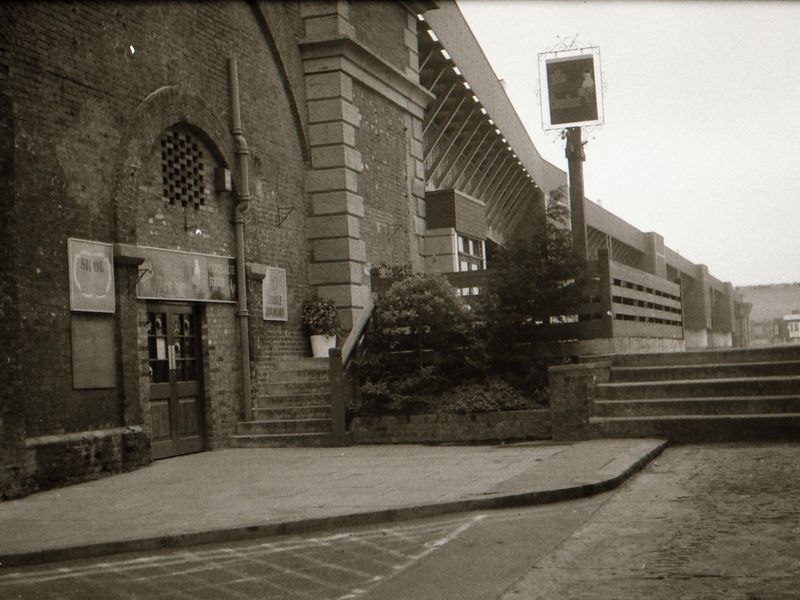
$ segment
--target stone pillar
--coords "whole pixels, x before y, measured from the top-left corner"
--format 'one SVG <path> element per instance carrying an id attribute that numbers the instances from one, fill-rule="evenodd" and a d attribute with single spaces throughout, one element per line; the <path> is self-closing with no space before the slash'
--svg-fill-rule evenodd
<path id="1" fill-rule="evenodd" d="M 711 300 L 709 294 L 709 279 L 708 266 L 699 263 L 695 268 L 695 274 L 686 290 L 684 306 L 684 315 L 686 327 L 690 329 L 698 330 L 702 329 L 707 330 L 712 327 Z"/>
<path id="2" fill-rule="evenodd" d="M 731 282 L 724 282 L 724 290 L 723 301 L 719 303 L 719 313 L 718 326 L 721 332 L 732 333 L 734 329 L 735 315 L 735 302 L 733 286 Z"/>
<path id="3" fill-rule="evenodd" d="M 136 245 L 116 243 L 114 247 L 114 266 L 116 281 L 116 306 L 119 330 L 117 340 L 122 368 L 121 373 L 123 412 L 123 426 L 142 425 L 144 421 L 144 410 L 143 403 L 148 396 L 141 393 L 149 389 L 147 342 L 146 338 L 140 335 L 141 320 L 140 315 L 141 306 L 136 294 L 136 285 L 140 278 L 139 267 L 145 260 L 144 252 Z M 143 390 L 143 381 L 147 381 L 147 389 Z"/>
<path id="4" fill-rule="evenodd" d="M 405 114 L 405 124 L 408 150 L 407 157 L 407 166 L 410 214 L 412 227 L 410 227 L 412 268 L 416 271 L 426 271 L 423 255 L 425 250 L 426 220 L 424 152 L 422 118 L 422 114 L 412 111 Z M 406 21 L 404 31 L 404 42 L 408 56 L 408 61 L 404 74 L 413 82 L 419 83 L 418 30 L 417 18 L 414 14 L 409 12 L 406 16 Z"/>
<path id="5" fill-rule="evenodd" d="M 589 439 L 592 435 L 589 420 L 592 414 L 597 384 L 609 382 L 611 362 L 602 362 L 555 366 L 548 369 L 553 441 L 572 441 Z"/>
<path id="6" fill-rule="evenodd" d="M 306 177 L 306 192 L 311 195 L 312 211 L 308 231 L 312 254 L 309 268 L 310 282 L 321 296 L 333 299 L 337 304 L 341 326 L 349 331 L 366 303 L 368 290 L 363 281 L 366 250 L 360 231 L 361 221 L 364 215 L 364 200 L 358 192 L 357 176 L 363 169 L 360 152 L 355 149 L 355 133 L 360 123 L 360 114 L 353 102 L 353 79 L 341 70 L 324 70 L 315 64 L 305 68 L 305 83 L 309 117 L 309 137 L 312 168 Z M 349 20 L 351 3 L 341 0 L 301 4 L 307 39 L 341 36 L 354 37 L 354 29 Z"/>
<path id="7" fill-rule="evenodd" d="M 667 278 L 664 237 L 655 232 L 648 232 L 643 234 L 644 240 L 645 250 L 643 270 L 663 279 Z"/>
<path id="8" fill-rule="evenodd" d="M 412 267 L 415 271 L 422 271 L 426 270 L 423 256 L 425 252 L 425 237 L 427 229 L 426 218 L 427 213 L 425 195 L 422 131 L 422 120 L 416 115 L 407 112 L 405 117 L 409 151 L 407 155 L 407 166 L 409 198 L 409 206 L 412 212 L 410 216 L 412 227 L 410 226 Z"/>
<path id="9" fill-rule="evenodd" d="M 339 35 L 350 37 L 355 37 L 355 30 L 350 21 L 350 0 L 319 0 L 312 2 L 301 2 L 301 16 L 304 22 L 306 38 L 321 38 Z"/>
<path id="10" fill-rule="evenodd" d="M 608 248 L 600 248 L 598 251 L 597 263 L 598 285 L 598 290 L 601 318 L 601 338 L 614 338 L 613 330 L 614 326 L 613 300 L 611 272 L 611 261 Z"/>
<path id="11" fill-rule="evenodd" d="M 694 276 L 690 278 L 681 278 L 681 286 L 683 298 L 684 337 L 687 348 L 700 348 L 709 347 L 708 334 L 712 327 L 711 302 L 709 291 L 709 277 L 707 265 L 700 264 L 695 266 Z"/>

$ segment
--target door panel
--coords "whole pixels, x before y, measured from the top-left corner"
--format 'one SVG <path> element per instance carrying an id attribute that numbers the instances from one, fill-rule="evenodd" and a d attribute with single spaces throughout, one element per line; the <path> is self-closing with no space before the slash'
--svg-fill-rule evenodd
<path id="1" fill-rule="evenodd" d="M 203 450 L 204 421 L 202 401 L 201 369 L 198 361 L 199 351 L 199 323 L 192 305 L 184 304 L 149 304 L 148 309 L 148 342 L 150 385 L 150 409 L 153 432 L 151 448 L 153 458 L 162 458 Z"/>
<path id="2" fill-rule="evenodd" d="M 168 441 L 171 443 L 170 418 L 169 409 L 169 399 L 153 400 L 151 397 L 150 408 L 152 428 L 152 443 Z"/>
<path id="3" fill-rule="evenodd" d="M 183 398 L 179 399 L 180 413 L 180 433 L 181 437 L 196 435 L 198 432 L 199 425 L 196 402 L 195 398 Z"/>

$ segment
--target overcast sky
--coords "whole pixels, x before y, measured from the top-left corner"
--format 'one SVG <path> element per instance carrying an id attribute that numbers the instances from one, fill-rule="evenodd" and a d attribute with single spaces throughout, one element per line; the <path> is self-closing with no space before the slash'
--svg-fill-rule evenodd
<path id="1" fill-rule="evenodd" d="M 590 132 L 584 168 L 586 195 L 641 230 L 660 232 L 668 246 L 695 263 L 705 263 L 716 278 L 738 285 L 800 282 L 800 2 L 659 2 L 458 0 L 459 6 L 498 77 L 505 80 L 507 92 L 538 150 L 551 162 L 566 171 L 563 142 L 556 134 L 542 130 L 538 96 L 537 54 L 553 48 L 562 39 L 578 36 L 578 47 L 599 45 L 605 86 L 605 124 Z"/>

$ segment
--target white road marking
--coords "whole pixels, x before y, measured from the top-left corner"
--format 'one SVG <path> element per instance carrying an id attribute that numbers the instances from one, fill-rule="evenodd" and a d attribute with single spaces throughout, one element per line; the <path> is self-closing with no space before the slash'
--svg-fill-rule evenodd
<path id="1" fill-rule="evenodd" d="M 436 540 L 424 544 L 425 550 L 418 554 L 410 556 L 407 561 L 393 565 L 394 572 L 387 577 L 373 580 L 371 588 L 377 583 L 387 580 L 406 570 L 414 564 L 438 549 L 451 542 L 474 525 L 487 517 L 482 514 L 474 517 L 461 525 L 446 535 Z M 360 597 L 369 591 L 369 588 L 358 587 L 353 589 L 347 594 L 341 596 L 336 600 L 352 600 Z"/>
<path id="2" fill-rule="evenodd" d="M 174 597 L 191 599 L 193 592 L 218 590 L 222 598 L 245 598 L 236 584 L 259 582 L 282 598 L 306 598 L 318 600 L 322 597 L 349 600 L 359 598 L 384 581 L 404 571 L 433 552 L 449 543 L 487 516 L 478 515 L 466 521 L 461 518 L 386 527 L 377 530 L 312 537 L 300 540 L 292 539 L 193 551 L 186 550 L 119 560 L 104 559 L 99 562 L 49 568 L 28 569 L 0 574 L 0 590 L 26 589 L 33 592 L 37 585 L 53 585 L 53 581 L 65 581 L 75 591 L 84 586 L 107 585 L 117 579 L 124 586 L 117 586 L 114 598 L 131 597 L 123 584 L 130 584 L 132 590 L 143 587 L 152 593 L 158 590 Z M 220 573 L 234 575 L 226 584 L 214 584 Z M 334 573 L 352 575 L 350 583 L 343 583 Z M 255 564 L 256 572 L 243 563 Z M 169 584 L 172 577 L 177 585 Z"/>

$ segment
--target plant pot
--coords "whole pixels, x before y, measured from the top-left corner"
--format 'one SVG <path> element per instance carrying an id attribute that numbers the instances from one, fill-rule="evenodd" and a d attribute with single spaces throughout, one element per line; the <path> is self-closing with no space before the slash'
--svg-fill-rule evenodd
<path id="1" fill-rule="evenodd" d="M 336 347 L 336 335 L 329 336 L 320 334 L 318 335 L 311 335 L 310 337 L 312 352 L 312 356 L 315 358 L 328 358 L 329 354 L 329 349 Z"/>

